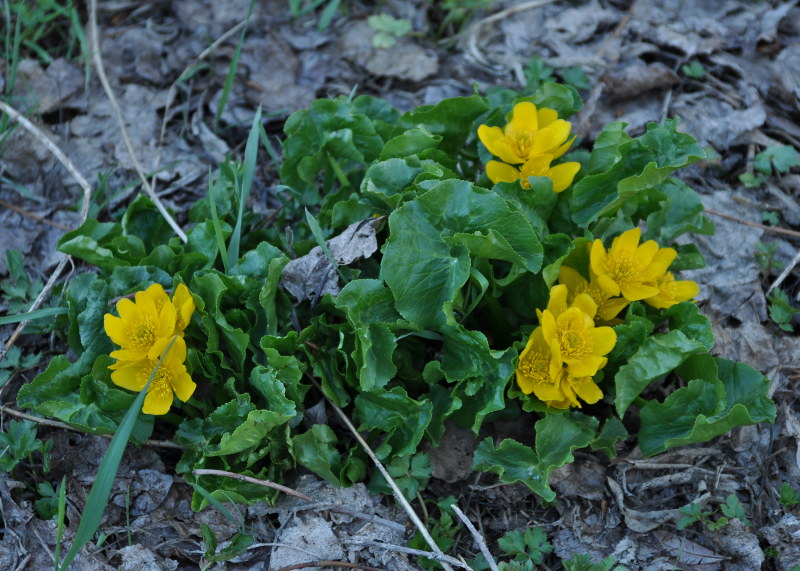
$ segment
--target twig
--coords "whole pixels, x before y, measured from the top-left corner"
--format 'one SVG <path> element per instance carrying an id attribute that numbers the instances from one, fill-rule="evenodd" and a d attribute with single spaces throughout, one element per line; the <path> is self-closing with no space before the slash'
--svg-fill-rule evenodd
<path id="1" fill-rule="evenodd" d="M 13 108 L 4 102 L 0 100 L 0 109 L 43 144 L 69 172 L 82 188 L 83 192 L 83 199 L 80 212 L 79 226 L 85 222 L 88 215 L 92 189 L 90 185 L 77 169 L 68 157 L 39 129 L 26 118 Z M 70 256 L 66 256 L 61 259 L 43 288 L 29 308 L 28 312 L 38 309 L 51 292 L 66 265 L 70 260 Z M 5 344 L 0 350 L 0 361 L 2 361 L 19 336 L 28 324 L 28 319 L 19 323 Z"/>
<path id="2" fill-rule="evenodd" d="M 135 168 L 149 197 L 153 202 L 161 215 L 184 243 L 189 240 L 186 235 L 165 208 L 147 179 L 130 139 L 121 110 L 105 73 L 104 67 L 99 46 L 98 30 L 96 13 L 97 9 L 97 0 L 90 0 L 90 19 L 89 23 L 91 40 L 92 57 L 102 86 L 115 112 L 122 137 Z"/>
<path id="3" fill-rule="evenodd" d="M 312 567 L 343 567 L 361 569 L 365 571 L 385 571 L 384 569 L 350 562 L 342 561 L 320 560 L 322 561 L 315 561 L 290 565 L 281 568 L 275 571 L 290 571 L 298 569 L 302 569 Z"/>
<path id="4" fill-rule="evenodd" d="M 465 569 L 469 571 L 473 571 L 471 567 L 464 562 L 453 557 L 442 554 L 440 550 L 439 554 L 431 552 L 392 544 L 354 538 L 352 539 L 342 539 L 343 543 L 368 547 L 373 547 L 406 554 L 429 558 L 438 561 L 444 565 L 448 564 Z"/>
<path id="5" fill-rule="evenodd" d="M 765 231 L 783 235 L 798 239 L 800 239 L 800 232 L 780 227 L 770 226 L 746 220 L 711 209 L 707 208 L 703 211 L 709 214 L 720 217 L 737 222 L 741 224 L 759 228 Z"/>
<path id="6" fill-rule="evenodd" d="M 4 406 L 0 406 L 0 414 L 7 413 L 16 417 L 32 421 L 40 425 L 59 429 L 70 430 L 78 433 L 85 434 L 87 433 L 68 424 L 39 417 L 32 415 Z M 145 446 L 175 449 L 184 451 L 185 447 L 172 441 L 156 440 L 148 440 L 144 442 Z M 110 434 L 100 434 L 99 436 L 110 439 L 114 436 Z"/>
<path id="7" fill-rule="evenodd" d="M 483 26 L 505 18 L 516 13 L 541 7 L 554 2 L 556 0 L 531 0 L 510 7 L 477 21 L 471 25 L 467 33 L 467 51 L 477 62 L 484 65 L 488 65 L 488 61 L 482 56 L 477 44 L 480 31 Z"/>
<path id="8" fill-rule="evenodd" d="M 792 260 L 784 269 L 781 273 L 771 285 L 765 293 L 765 296 L 769 296 L 772 291 L 779 286 L 786 278 L 789 274 L 797 265 L 800 261 L 800 249 Z"/>
<path id="9" fill-rule="evenodd" d="M 0 205 L 16 212 L 21 215 L 34 220 L 66 231 L 72 230 L 69 227 L 52 221 L 28 211 L 4 200 L 0 199 Z"/>
<path id="10" fill-rule="evenodd" d="M 247 20 L 242 20 L 222 35 L 196 57 L 194 61 L 185 68 L 174 82 L 170 86 L 167 96 L 159 138 L 158 151 L 156 157 L 154 171 L 158 168 L 161 156 L 160 152 L 166 132 L 166 127 L 173 100 L 175 96 L 176 86 L 188 73 L 196 68 L 202 60 L 206 58 L 228 39 L 236 33 L 246 24 Z M 151 186 L 155 189 L 155 174 L 151 182 Z"/>
<path id="11" fill-rule="evenodd" d="M 370 447 L 358 432 L 352 423 L 339 406 L 329 399 L 316 379 L 310 375 L 306 375 L 319 391 L 321 394 L 325 395 L 328 401 L 379 470 L 390 486 L 396 499 L 401 505 L 433 551 L 434 554 L 444 557 L 446 557 L 433 539 L 430 533 L 420 519 L 402 493 L 394 480 Z M 444 569 L 452 571 L 446 561 L 442 560 Z"/>
<path id="12" fill-rule="evenodd" d="M 195 469 L 191 473 L 196 476 L 209 475 L 228 477 L 242 481 L 275 489 L 287 494 L 297 497 L 310 502 L 314 499 L 307 495 L 282 485 L 267 480 L 259 479 L 244 475 L 226 471 L 213 469 Z"/>
<path id="13" fill-rule="evenodd" d="M 484 539 L 456 503 L 452 503 L 451 508 L 461 520 L 470 532 L 492 571 L 500 571 L 488 548 Z"/>

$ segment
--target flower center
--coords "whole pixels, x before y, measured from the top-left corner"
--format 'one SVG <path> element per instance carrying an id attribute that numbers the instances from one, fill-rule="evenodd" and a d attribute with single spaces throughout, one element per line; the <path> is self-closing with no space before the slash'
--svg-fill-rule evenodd
<path id="1" fill-rule="evenodd" d="M 515 152 L 519 157 L 528 158 L 529 151 L 533 145 L 534 139 L 533 133 L 527 132 L 515 132 L 510 137 L 506 137 L 506 142 Z"/>
<path id="2" fill-rule="evenodd" d="M 135 348 L 142 349 L 151 347 L 156 340 L 156 327 L 150 315 L 142 317 L 144 318 L 131 328 L 129 336 L 130 340 Z"/>
<path id="3" fill-rule="evenodd" d="M 559 343 L 562 356 L 568 358 L 580 358 L 590 353 L 585 337 L 582 332 L 571 329 L 564 329 L 559 332 Z"/>
<path id="4" fill-rule="evenodd" d="M 519 370 L 528 378 L 535 383 L 547 383 L 552 384 L 553 382 L 549 374 L 549 359 L 543 354 L 535 352 L 531 352 L 521 358 L 518 366 Z"/>
<path id="5" fill-rule="evenodd" d="M 619 283 L 628 279 L 635 273 L 637 269 L 635 261 L 632 257 L 622 254 L 616 254 L 608 256 L 608 266 L 609 274 L 613 280 Z"/>

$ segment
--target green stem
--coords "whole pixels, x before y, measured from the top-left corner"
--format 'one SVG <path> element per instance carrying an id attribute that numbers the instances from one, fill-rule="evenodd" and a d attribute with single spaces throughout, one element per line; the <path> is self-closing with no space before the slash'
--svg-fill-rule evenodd
<path id="1" fill-rule="evenodd" d="M 326 152 L 326 156 L 340 184 L 344 187 L 351 187 L 350 181 L 348 180 L 346 175 L 339 164 L 335 160 L 331 155 L 331 154 Z"/>
<path id="2" fill-rule="evenodd" d="M 643 407 L 649 402 L 641 397 L 636 397 L 633 402 L 632 404 L 633 404 L 641 409 Z"/>

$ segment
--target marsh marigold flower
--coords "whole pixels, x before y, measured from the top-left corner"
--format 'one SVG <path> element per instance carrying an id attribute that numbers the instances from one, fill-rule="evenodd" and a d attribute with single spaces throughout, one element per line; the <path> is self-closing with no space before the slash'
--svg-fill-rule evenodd
<path id="1" fill-rule="evenodd" d="M 597 284 L 596 279 L 586 280 L 576 269 L 561 265 L 558 282 L 567 286 L 568 292 L 568 302 L 571 303 L 579 294 L 587 294 L 597 306 L 595 321 L 607 324 L 616 318 L 619 313 L 629 304 L 628 300 L 622 297 L 616 297 L 611 295 Z"/>
<path id="2" fill-rule="evenodd" d="M 589 404 L 597 402 L 602 396 L 602 392 L 591 377 L 608 361 L 604 356 L 612 349 L 616 341 L 616 336 L 610 327 L 595 327 L 593 319 L 598 307 L 586 293 L 577 294 L 569 305 L 566 285 L 552 287 L 547 309 L 537 312 L 542 325 L 534 330 L 520 356 L 516 372 L 517 383 L 524 394 L 532 393 L 549 406 L 562 409 L 581 406 L 579 398 Z"/>
<path id="3" fill-rule="evenodd" d="M 118 361 L 108 367 L 113 371 L 111 377 L 114 383 L 126 389 L 142 391 L 162 355 L 174 337 L 174 343 L 156 372 L 148 389 L 142 411 L 149 414 L 165 414 L 170 408 L 174 394 L 184 401 L 194 392 L 195 384 L 191 379 L 183 363 L 186 356 L 186 345 L 182 337 L 196 306 L 192 296 L 185 284 L 179 284 L 171 300 L 160 284 L 153 284 L 145 290 L 136 293 L 133 301 L 123 297 L 116 306 L 119 317 L 107 313 L 104 317 L 105 332 L 121 348 L 109 354 Z"/>
<path id="4" fill-rule="evenodd" d="M 179 336 L 159 338 L 143 360 L 131 361 L 120 361 L 111 367 L 113 371 L 111 375 L 112 380 L 116 385 L 129 390 L 139 392 L 145 387 L 152 374 L 153 377 L 144 400 L 142 412 L 154 415 L 162 415 L 168 413 L 173 401 L 173 395 L 185 402 L 191 397 L 196 387 L 184 365 L 187 350 L 184 339 Z M 159 365 L 159 360 L 174 338 L 174 342 Z"/>
<path id="5" fill-rule="evenodd" d="M 699 287 L 696 282 L 689 280 L 675 280 L 674 276 L 671 272 L 667 271 L 656 279 L 651 285 L 657 288 L 659 293 L 654 296 L 645 299 L 644 302 L 658 309 L 665 309 L 670 307 L 675 304 L 693 299 L 699 292 Z"/>
<path id="6" fill-rule="evenodd" d="M 554 191 L 559 192 L 567 188 L 580 168 L 578 162 L 569 162 L 551 167 L 551 162 L 561 157 L 574 141 L 574 137 L 570 138 L 571 123 L 559 118 L 555 110 L 546 108 L 537 108 L 532 102 L 521 102 L 514 106 L 511 120 L 502 128 L 494 126 L 481 125 L 478 130 L 478 136 L 489 151 L 501 160 L 487 163 L 487 174 L 493 183 L 521 180 L 522 188 L 531 188 L 526 179 L 530 176 L 545 176 L 552 178 Z"/>
<path id="7" fill-rule="evenodd" d="M 673 248 L 660 248 L 654 240 L 650 240 L 640 245 L 641 230 L 637 227 L 625 232 L 614 239 L 611 247 L 607 252 L 599 238 L 594 241 L 590 254 L 591 269 L 597 277 L 597 283 L 604 291 L 613 296 L 621 295 L 630 302 L 658 296 L 660 289 L 654 284 L 666 271 L 677 255 Z"/>
<path id="8" fill-rule="evenodd" d="M 567 305 L 567 286 L 558 285 L 551 288 L 550 301 L 546 310 L 542 312 L 541 318 L 542 334 L 551 351 L 551 360 L 550 371 L 551 377 L 555 378 L 564 364 L 567 373 L 576 378 L 591 377 L 606 364 L 607 360 L 604 356 L 612 350 L 616 342 L 616 334 L 612 328 L 606 326 L 596 327 L 594 322 L 597 306 L 586 293 L 578 295 L 571 305 Z"/>

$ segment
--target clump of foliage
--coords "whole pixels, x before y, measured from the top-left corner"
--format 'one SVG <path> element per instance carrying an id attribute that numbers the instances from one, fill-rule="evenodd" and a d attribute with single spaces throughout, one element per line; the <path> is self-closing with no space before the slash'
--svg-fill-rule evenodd
<path id="1" fill-rule="evenodd" d="M 180 393 L 164 417 L 137 411 L 129 438 L 139 444 L 152 435 L 155 423 L 184 449 L 176 471 L 197 488 L 192 507 L 198 510 L 212 500 L 250 502 L 274 499 L 275 491 L 238 480 L 192 472 L 207 467 L 275 481 L 299 464 L 338 486 L 368 480 L 381 489 L 363 450 L 347 435 L 305 413 L 326 399 L 344 409 L 384 463 L 403 480 L 407 495 L 414 495 L 427 480 L 426 456 L 419 456 L 423 443 L 438 444 L 449 421 L 477 432 L 494 418 L 516 419 L 534 434 L 534 447 L 512 440 L 482 440 L 475 454 L 474 469 L 497 474 L 503 482 L 522 482 L 547 502 L 556 497 L 547 480 L 552 470 L 573 460 L 573 450 L 590 447 L 614 457 L 616 443 L 634 435 L 645 457 L 682 445 L 706 441 L 737 426 L 774 420 L 775 404 L 766 396 L 769 380 L 748 365 L 712 356 L 712 328 L 678 278 L 680 271 L 704 266 L 696 246 L 675 240 L 687 234 L 713 232 L 697 194 L 673 172 L 705 157 L 697 142 L 671 119 L 631 138 L 619 122 L 605 127 L 589 152 L 571 150 L 572 138 L 537 153 L 491 157 L 498 139 L 478 137 L 480 125 L 490 130 L 514 124 L 513 109 L 535 109 L 540 131 L 568 118 L 583 106 L 575 88 L 546 81 L 527 95 L 498 89 L 400 113 L 384 100 L 368 96 L 319 100 L 287 119 L 280 168 L 282 210 L 267 227 L 245 205 L 256 171 L 260 124 L 253 124 L 242 164 L 225 163 L 206 197 L 191 208 L 187 243 L 175 237 L 147 198 L 137 197 L 118 221 L 91 220 L 62 238 L 59 249 L 92 265 L 63 288 L 66 311 L 57 322 L 70 349 L 18 393 L 18 405 L 93 433 L 114 433 L 138 396 L 115 383 L 115 345 L 104 330 L 104 317 L 118 300 L 157 285 L 166 293 L 187 288 L 196 309 L 179 337 L 175 375 L 189 374 L 196 390 Z M 547 344 L 549 380 L 564 397 L 542 398 L 516 374 L 525 345 L 540 324 Z M 605 345 L 586 358 L 563 352 L 567 314 L 603 332 Z M 573 291 L 564 308 L 552 301 L 580 278 L 589 284 L 600 274 L 599 288 L 622 303 L 613 317 Z M 631 283 L 614 273 L 612 260 L 635 236 L 641 281 Z M 638 409 L 637 433 L 629 436 L 624 419 L 630 408 Z M 353 232 L 344 245 L 327 240 Z M 652 387 L 677 387 L 664 397 Z"/>

